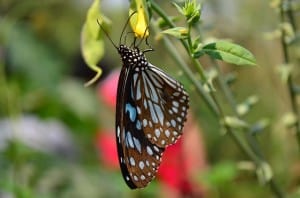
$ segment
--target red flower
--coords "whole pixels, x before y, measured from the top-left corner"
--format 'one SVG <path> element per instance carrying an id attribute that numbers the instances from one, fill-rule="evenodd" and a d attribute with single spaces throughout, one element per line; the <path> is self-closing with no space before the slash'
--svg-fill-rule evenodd
<path id="1" fill-rule="evenodd" d="M 117 154 L 117 148 L 116 144 L 115 133 L 113 129 L 109 129 L 107 130 L 102 130 L 97 134 L 96 141 L 96 147 L 99 153 L 99 156 L 102 161 L 107 167 L 115 169 L 119 169 L 119 164 Z M 114 109 L 116 104 L 117 86 L 118 85 L 119 71 L 114 71 L 108 75 L 99 85 L 98 92 L 99 99 L 104 103 L 110 107 Z"/>
<path id="2" fill-rule="evenodd" d="M 118 71 L 114 71 L 107 76 L 101 83 L 99 86 L 99 88 L 98 92 L 99 96 L 103 101 L 104 103 L 113 108 L 115 108 L 116 102 L 117 91 L 118 81 L 119 76 L 120 72 L 117 70 Z"/>
<path id="3" fill-rule="evenodd" d="M 182 139 L 179 139 L 177 143 L 174 145 L 168 147 L 165 151 L 163 155 L 163 159 L 158 171 L 159 178 L 160 178 L 162 182 L 164 182 L 171 187 L 176 189 L 180 187 L 181 179 L 178 178 L 182 178 L 182 174 L 184 170 L 180 168 L 181 164 L 180 162 L 181 160 L 181 153 L 180 155 L 182 144 Z"/>
<path id="4" fill-rule="evenodd" d="M 116 144 L 114 131 L 110 130 L 105 131 L 105 129 L 97 134 L 96 141 L 96 147 L 99 153 L 99 156 L 105 166 L 106 166 L 113 169 L 119 169 L 119 164 L 117 154 L 117 149 Z"/>
<path id="5" fill-rule="evenodd" d="M 167 147 L 163 155 L 161 164 L 158 171 L 158 177 L 161 181 L 163 185 L 164 189 L 165 197 L 182 197 L 186 196 L 191 197 L 204 197 L 204 192 L 203 187 L 199 183 L 195 181 L 195 176 L 205 169 L 206 165 L 204 147 L 202 143 L 198 127 L 191 117 L 189 117 L 183 132 L 184 134 L 177 142 L 176 144 L 171 146 Z"/>

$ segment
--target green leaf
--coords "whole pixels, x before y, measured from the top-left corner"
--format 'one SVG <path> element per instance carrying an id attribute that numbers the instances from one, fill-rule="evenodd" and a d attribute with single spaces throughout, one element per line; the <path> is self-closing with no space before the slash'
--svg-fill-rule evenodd
<path id="1" fill-rule="evenodd" d="M 194 24 L 198 22 L 200 20 L 201 10 L 201 4 L 197 4 L 199 3 L 195 0 L 187 0 L 182 8 L 178 4 L 174 3 L 172 4 L 177 8 L 178 12 L 179 12 L 186 17 L 186 21 L 190 24 Z"/>
<path id="2" fill-rule="evenodd" d="M 91 6 L 88 11 L 85 23 L 84 23 L 81 34 L 81 49 L 83 57 L 88 67 L 95 71 L 96 73 L 95 77 L 85 84 L 87 86 L 95 82 L 100 76 L 102 72 L 101 68 L 97 66 L 98 63 L 102 58 L 104 54 L 104 44 L 103 39 L 100 35 L 100 29 L 97 23 L 97 20 L 101 21 L 100 22 L 104 21 L 99 9 L 99 0 L 94 0 L 93 4 Z"/>
<path id="3" fill-rule="evenodd" d="M 194 59 L 198 59 L 199 58 L 205 54 L 203 51 L 204 50 L 197 50 L 193 52 L 192 51 L 192 56 Z"/>
<path id="4" fill-rule="evenodd" d="M 187 38 L 188 34 L 188 32 L 187 28 L 181 27 L 174 27 L 176 28 L 172 28 L 162 31 L 162 33 L 171 35 L 179 39 L 183 39 Z"/>
<path id="5" fill-rule="evenodd" d="M 179 5 L 174 2 L 173 3 L 174 7 L 175 6 L 179 13 L 182 13 L 180 14 L 184 15 L 184 11 L 183 10 Z"/>
<path id="6" fill-rule="evenodd" d="M 208 44 L 203 47 L 203 51 L 210 56 L 215 59 L 223 60 L 224 61 L 228 63 L 230 63 L 238 65 L 256 65 L 256 61 L 255 58 L 250 51 L 236 44 L 231 43 L 226 41 L 219 41 L 212 43 Z"/>
<path id="7" fill-rule="evenodd" d="M 200 57 L 205 54 L 203 50 L 202 49 L 203 45 L 201 41 L 201 37 L 199 35 L 192 43 L 192 49 L 193 49 L 192 53 L 192 57 L 195 59 L 199 58 Z"/>

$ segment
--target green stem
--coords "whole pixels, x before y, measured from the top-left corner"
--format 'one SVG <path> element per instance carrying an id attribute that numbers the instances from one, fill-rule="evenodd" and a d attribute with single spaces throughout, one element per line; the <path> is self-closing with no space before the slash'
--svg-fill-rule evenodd
<path id="1" fill-rule="evenodd" d="M 189 53 L 190 55 L 193 51 L 192 45 L 191 34 L 191 27 L 192 27 L 189 23 L 188 28 L 188 38 L 187 38 L 189 49 Z"/>
<path id="2" fill-rule="evenodd" d="M 295 92 L 294 93 L 294 88 L 292 76 L 292 72 L 291 74 L 290 72 L 287 81 L 288 89 L 291 102 L 291 107 L 294 114 L 295 115 L 297 116 L 297 120 L 295 124 L 295 129 L 298 143 L 298 147 L 300 151 L 300 128 L 299 115 L 299 111 L 297 103 L 297 96 Z M 286 42 L 285 43 L 285 38 L 286 34 L 284 29 L 282 27 L 281 32 L 281 44 L 283 52 L 283 56 L 285 65 L 288 65 L 290 61 L 289 58 L 288 50 L 288 46 Z M 284 1 L 282 1 L 280 7 L 280 19 L 281 23 L 284 23 L 285 21 L 285 12 L 283 8 L 283 5 Z M 294 16 L 292 14 L 288 14 L 289 17 Z M 291 26 L 294 28 L 296 28 L 295 24 Z M 295 23 L 293 17 L 292 18 L 292 22 Z"/>
<path id="3" fill-rule="evenodd" d="M 171 55 L 173 60 L 176 61 L 179 66 L 184 72 L 188 78 L 193 84 L 200 95 L 201 95 L 208 106 L 212 111 L 214 113 L 215 113 L 217 116 L 218 112 L 216 105 L 214 102 L 204 89 L 198 79 L 196 79 L 193 73 L 189 68 L 186 63 L 185 63 L 176 49 L 169 39 L 166 37 L 162 37 L 163 43 L 170 54 Z M 154 24 L 153 26 L 154 29 L 157 33 L 158 31 L 158 30 Z"/>
<path id="4" fill-rule="evenodd" d="M 215 60 L 211 58 L 212 64 L 216 70 L 218 74 L 217 78 L 218 84 L 219 82 L 220 87 L 224 94 L 226 99 L 229 103 L 230 106 L 235 114 L 237 115 L 236 107 L 237 105 L 233 95 L 232 94 L 232 93 L 226 82 L 226 81 L 223 76 L 219 66 Z"/>
<path id="5" fill-rule="evenodd" d="M 292 7 L 292 0 L 288 0 L 289 9 L 287 11 L 287 15 L 294 31 L 295 33 L 297 30 L 297 23 L 296 23 Z"/>
<path id="6" fill-rule="evenodd" d="M 235 99 L 223 76 L 219 66 L 216 62 L 215 60 L 212 60 L 214 66 L 218 73 L 218 78 L 217 78 L 220 85 L 221 89 L 224 93 L 226 98 L 230 105 L 235 115 L 239 118 L 241 118 L 236 109 L 237 104 Z M 251 155 L 255 155 L 255 157 L 253 156 L 252 159 L 258 166 L 261 161 L 266 161 L 266 160 L 262 153 L 258 142 L 256 138 L 251 135 L 249 130 L 245 132 L 246 134 L 246 138 L 247 142 L 255 154 L 250 153 L 252 154 Z M 277 197 L 284 197 L 284 193 L 282 191 L 273 179 L 269 180 L 269 184 L 272 190 Z M 233 137 L 231 138 L 235 139 L 236 144 L 238 140 L 237 138 L 236 138 L 234 133 L 230 135 Z M 255 162 L 253 159 L 255 158 Z"/>
<path id="7" fill-rule="evenodd" d="M 240 133 L 235 132 L 232 128 L 225 124 L 225 127 L 227 132 L 235 142 L 241 150 L 242 151 L 255 163 L 257 167 L 261 166 L 265 161 L 262 156 L 257 142 L 255 138 L 249 136 L 249 132 L 247 138 L 247 140 L 248 144 L 245 143 L 239 134 Z M 284 194 L 273 178 L 271 178 L 269 182 L 268 182 L 272 191 L 278 198 L 282 198 L 286 196 Z M 224 119 L 225 115 L 214 93 L 215 92 L 210 92 L 213 99 L 217 105 L 220 113 L 220 118 Z M 250 147 L 248 145 L 249 143 Z"/>
<path id="8" fill-rule="evenodd" d="M 160 8 L 158 4 L 157 4 L 153 1 L 151 1 L 151 7 L 163 20 L 164 18 L 165 23 L 171 27 L 172 28 L 176 27 L 176 24 L 174 24 L 161 8 Z M 196 60 L 194 59 L 192 59 L 192 60 L 195 65 L 198 72 L 200 76 L 202 81 L 205 83 L 207 82 L 207 79 L 203 69 L 201 65 L 199 64 L 195 64 Z M 190 56 L 190 48 L 188 44 L 184 39 L 180 39 L 180 41 Z"/>
<path id="9" fill-rule="evenodd" d="M 0 48 L 0 91 L 2 94 L 3 98 L 0 98 L 0 104 L 3 103 L 3 106 L 7 108 L 2 110 L 4 110 L 4 114 L 6 113 L 8 118 L 11 120 L 14 119 L 14 118 L 16 114 L 15 110 L 15 106 L 13 105 L 11 93 L 8 87 L 8 85 L 5 73 L 4 65 L 2 61 L 4 57 L 1 57 L 1 46 Z M 18 168 L 18 148 L 16 145 L 16 143 L 13 138 L 14 138 L 14 134 L 12 134 L 12 140 L 10 144 L 11 154 L 11 155 L 9 159 L 12 163 L 11 169 L 9 169 L 8 175 L 9 179 L 8 177 L 9 182 L 11 181 L 13 185 L 13 192 L 16 197 L 17 195 L 17 188 Z"/>
<path id="10" fill-rule="evenodd" d="M 213 58 L 212 60 L 212 64 L 217 71 L 218 75 L 217 79 L 223 93 L 224 93 L 225 97 L 229 104 L 233 112 L 237 118 L 242 119 L 240 115 L 238 114 L 236 106 L 237 106 L 236 100 L 235 99 L 223 76 L 219 66 L 215 60 Z M 254 136 L 250 134 L 250 130 L 248 128 L 247 131 L 245 131 L 248 144 L 250 145 L 252 149 L 260 158 L 264 160 L 264 158 L 258 143 L 255 137 L 252 137 Z"/>

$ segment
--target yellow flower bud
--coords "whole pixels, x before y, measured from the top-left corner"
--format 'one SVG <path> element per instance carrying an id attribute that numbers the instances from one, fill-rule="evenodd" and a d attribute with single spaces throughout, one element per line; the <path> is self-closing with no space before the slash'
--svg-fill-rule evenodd
<path id="1" fill-rule="evenodd" d="M 130 24 L 132 28 L 134 33 L 135 33 L 135 37 L 141 38 L 145 38 L 149 36 L 148 23 L 148 16 L 147 11 L 145 6 L 145 2 L 142 0 L 134 0 L 131 5 L 130 8 L 130 16 L 136 9 L 136 13 L 132 15 L 131 19 L 130 20 Z"/>

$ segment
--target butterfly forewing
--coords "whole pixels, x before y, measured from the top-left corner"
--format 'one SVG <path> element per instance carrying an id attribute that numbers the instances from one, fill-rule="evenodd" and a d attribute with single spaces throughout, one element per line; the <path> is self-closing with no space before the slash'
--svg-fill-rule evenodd
<path id="1" fill-rule="evenodd" d="M 155 176 L 156 171 L 160 164 L 162 152 L 165 150 L 161 148 L 151 143 L 145 136 L 143 130 L 138 114 L 136 104 L 132 97 L 131 81 L 127 78 L 131 78 L 133 71 L 129 68 L 123 67 L 120 75 L 118 89 L 117 97 L 116 120 L 116 132 L 119 161 L 124 179 L 130 188 L 141 188 L 146 186 Z"/>
<path id="2" fill-rule="evenodd" d="M 174 143 L 182 133 L 183 124 L 186 119 L 188 104 L 188 95 L 183 89 L 182 85 L 159 69 L 147 62 L 143 54 L 136 48 L 130 49 L 122 44 L 118 49 L 123 62 L 123 67 L 119 79 L 117 98 L 116 117 L 116 131 L 118 155 L 121 168 L 124 179 L 130 188 L 141 188 L 146 186 L 155 176 L 161 161 L 162 154 L 166 146 Z"/>

